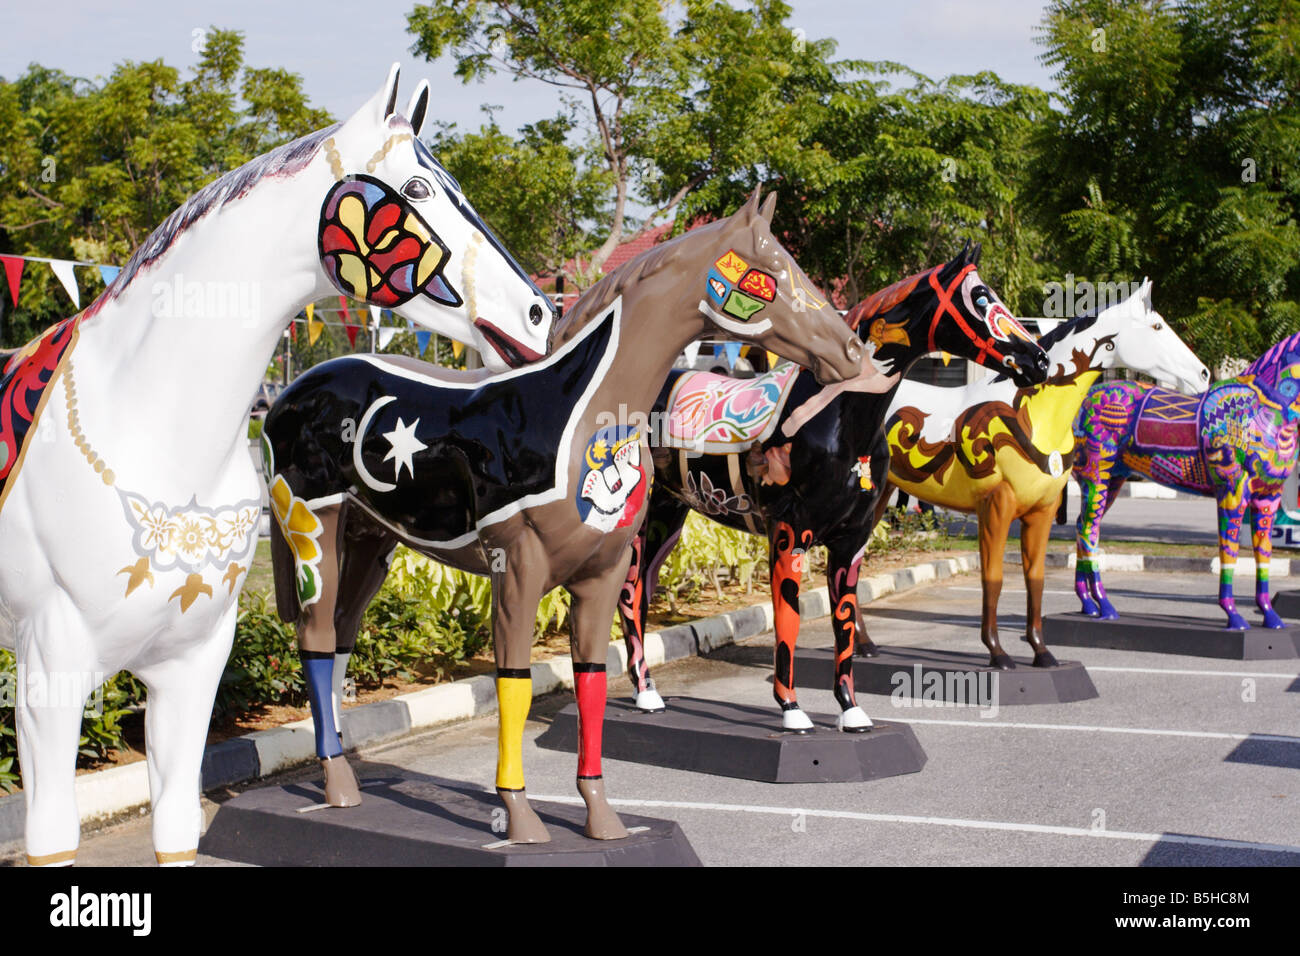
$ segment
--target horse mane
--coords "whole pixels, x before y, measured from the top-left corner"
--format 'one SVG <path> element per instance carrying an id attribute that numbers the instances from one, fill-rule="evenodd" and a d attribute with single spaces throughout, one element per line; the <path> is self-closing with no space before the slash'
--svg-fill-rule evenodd
<path id="1" fill-rule="evenodd" d="M 119 274 L 99 299 L 115 298 L 131 281 L 139 271 L 148 267 L 165 253 L 177 237 L 215 208 L 222 207 L 243 197 L 265 177 L 293 175 L 303 169 L 315 156 L 324 140 L 338 129 L 338 123 L 275 148 L 224 174 L 198 190 L 168 216 L 135 251 Z"/>
<path id="2" fill-rule="evenodd" d="M 845 313 L 844 319 L 849 328 L 856 332 L 863 322 L 889 312 L 911 297 L 918 290 L 929 292 L 929 285 L 922 285 L 922 280 L 937 270 L 944 268 L 944 265 L 934 266 L 898 281 L 872 294 Z"/>
<path id="3" fill-rule="evenodd" d="M 1094 310 L 1088 313 L 1070 319 L 1060 323 L 1048 332 L 1039 338 L 1038 344 L 1045 351 L 1069 337 L 1085 331 L 1096 323 L 1100 313 Z"/>
<path id="4" fill-rule="evenodd" d="M 1243 370 L 1242 375 L 1258 375 L 1263 371 L 1267 371 L 1275 368 L 1280 357 L 1286 354 L 1300 352 L 1300 333 L 1295 333 L 1273 345 Z"/>
<path id="5" fill-rule="evenodd" d="M 571 338 L 630 286 L 657 273 L 680 258 L 683 241 L 693 234 L 687 233 L 677 239 L 657 245 L 639 254 L 601 279 L 579 298 L 578 302 L 553 327 L 548 344 L 548 352 Z"/>

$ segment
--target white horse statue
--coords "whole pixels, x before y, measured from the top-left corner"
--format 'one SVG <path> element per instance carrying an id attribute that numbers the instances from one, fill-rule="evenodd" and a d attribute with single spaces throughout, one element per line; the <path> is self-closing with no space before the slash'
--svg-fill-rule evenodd
<path id="1" fill-rule="evenodd" d="M 207 185 L 167 218 L 91 306 L 5 358 L 0 406 L 0 645 L 14 649 L 19 670 L 17 733 L 27 810 L 26 847 L 32 864 L 69 864 L 79 844 L 79 820 L 74 791 L 75 762 L 84 703 L 106 677 L 127 668 L 147 685 L 146 733 L 155 856 L 160 864 L 192 864 L 200 835 L 200 770 L 215 692 L 232 646 L 240 590 L 254 554 L 260 513 L 260 484 L 245 441 L 249 403 L 288 321 L 308 303 L 338 290 L 477 348 L 492 370 L 516 366 L 544 354 L 555 309 L 479 218 L 454 181 L 418 139 L 429 105 L 429 84 L 421 82 L 403 116 L 396 108 L 398 69 L 394 64 L 384 87 L 349 120 L 273 150 Z"/>

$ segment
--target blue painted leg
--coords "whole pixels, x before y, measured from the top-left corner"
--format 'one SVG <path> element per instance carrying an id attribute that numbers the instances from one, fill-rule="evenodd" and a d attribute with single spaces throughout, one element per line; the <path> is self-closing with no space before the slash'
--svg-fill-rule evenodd
<path id="1" fill-rule="evenodd" d="M 300 651 L 307 684 L 310 707 L 314 725 L 317 756 L 321 759 L 336 757 L 343 752 L 334 718 L 334 710 L 332 701 L 334 677 L 334 653 Z"/>
<path id="2" fill-rule="evenodd" d="M 1081 613 L 1091 617 L 1098 617 L 1100 613 L 1100 608 L 1091 596 L 1086 572 L 1080 569 L 1076 569 L 1075 591 L 1081 602 Z"/>
<path id="3" fill-rule="evenodd" d="M 1277 629 L 1287 626 L 1271 605 L 1271 599 L 1266 583 L 1264 589 L 1256 592 L 1256 604 L 1264 619 L 1264 627 Z"/>
<path id="4" fill-rule="evenodd" d="M 1117 620 L 1120 616 L 1117 610 L 1108 599 L 1104 586 L 1101 580 L 1099 571 L 1092 571 L 1087 574 L 1088 583 L 1091 594 L 1099 609 L 1099 617 L 1103 620 Z"/>
<path id="5" fill-rule="evenodd" d="M 1231 577 L 1232 571 L 1226 571 L 1227 577 L 1226 581 L 1221 580 L 1219 596 L 1219 604 L 1228 617 L 1227 629 L 1245 630 L 1250 628 L 1250 624 L 1238 611 L 1236 607 Z"/>

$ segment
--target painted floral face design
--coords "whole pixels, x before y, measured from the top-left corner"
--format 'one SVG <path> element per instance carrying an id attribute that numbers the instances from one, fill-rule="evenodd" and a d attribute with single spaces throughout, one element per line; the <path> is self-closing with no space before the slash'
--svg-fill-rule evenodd
<path id="1" fill-rule="evenodd" d="M 977 273 L 972 271 L 963 285 L 962 293 L 969 310 L 978 315 L 982 316 L 992 336 L 999 341 L 1008 342 L 1015 338 L 1030 342 L 1036 341 L 1010 312 L 991 289 L 980 281 Z"/>
<path id="2" fill-rule="evenodd" d="M 330 189 L 322 206 L 318 239 L 321 261 L 332 282 L 342 293 L 388 309 L 402 304 L 421 294 L 455 308 L 463 300 L 442 274 L 449 258 L 449 249 L 410 204 L 384 182 L 365 175 L 348 176 Z"/>
<path id="3" fill-rule="evenodd" d="M 775 278 L 766 272 L 753 268 L 732 249 L 713 263 L 706 276 L 707 297 L 706 304 L 712 312 L 712 317 L 726 328 L 728 322 L 749 323 L 769 303 L 775 300 L 777 288 Z"/>

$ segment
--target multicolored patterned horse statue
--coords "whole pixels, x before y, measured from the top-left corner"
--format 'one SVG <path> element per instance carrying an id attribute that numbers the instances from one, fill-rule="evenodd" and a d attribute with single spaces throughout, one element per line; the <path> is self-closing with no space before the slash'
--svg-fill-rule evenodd
<path id="1" fill-rule="evenodd" d="M 826 303 L 812 298 L 811 283 L 769 231 L 775 193 L 760 209 L 757 192 L 737 214 L 691 231 L 635 258 L 591 288 L 557 326 L 551 356 L 533 366 L 496 376 L 453 372 L 410 360 L 371 356 L 339 358 L 306 372 L 287 389 L 267 416 L 264 433 L 277 526 L 272 538 L 280 616 L 296 621 L 305 655 L 346 655 L 353 645 L 360 616 L 386 576 L 386 562 L 398 542 L 449 565 L 491 577 L 500 737 L 496 786 L 509 812 L 509 840 L 540 843 L 550 837 L 525 798 L 521 739 L 532 696 L 530 667 L 536 606 L 547 590 L 563 584 L 571 595 L 572 646 L 581 738 L 577 786 L 588 807 L 587 834 L 609 840 L 627 833 L 605 799 L 600 760 L 609 629 L 649 487 L 648 412 L 678 353 L 704 333 L 735 335 L 816 369 L 821 381 L 837 382 L 860 373 L 864 348 Z M 358 800 L 355 779 L 338 753 L 324 672 L 311 704 L 326 774 L 326 802 L 345 805 Z"/>
<path id="2" fill-rule="evenodd" d="M 875 509 L 887 465 L 882 429 L 884 414 L 904 372 L 921 356 L 940 350 L 1006 371 L 1025 384 L 1042 381 L 1048 369 L 1046 356 L 980 278 L 968 246 L 952 261 L 903 280 L 863 301 L 846 316 L 870 355 L 861 377 L 824 389 L 808 374 L 786 364 L 749 381 L 701 372 L 674 372 L 654 409 L 667 423 L 667 448 L 656 449 L 654 489 L 619 604 L 638 709 L 651 712 L 665 708 L 646 667 L 643 637 L 647 607 L 660 568 L 676 542 L 691 508 L 726 526 L 768 535 L 775 628 L 774 692 L 786 731 L 807 732 L 814 726 L 798 705 L 792 667 L 799 628 L 799 592 L 806 551 L 819 542 L 829 547 L 827 579 L 833 607 L 837 657 L 834 693 L 841 712 L 837 724 L 844 731 L 867 731 L 872 722 L 855 700 L 851 659 L 861 628 L 855 589 L 864 548 L 877 521 Z"/>
<path id="3" fill-rule="evenodd" d="M 1102 584 L 1097 560 L 1101 521 L 1127 477 L 1135 473 L 1170 487 L 1217 499 L 1221 571 L 1219 601 L 1231 630 L 1250 627 L 1235 605 L 1233 579 L 1243 518 L 1249 508 L 1256 568 L 1256 604 L 1268 628 L 1285 626 L 1270 604 L 1269 581 L 1272 527 L 1286 479 L 1297 462 L 1297 421 L 1300 417 L 1300 334 L 1273 346 L 1239 376 L 1215 384 L 1205 393 L 1194 398 L 1135 382 L 1102 382 L 1088 391 L 1077 423 L 1074 474 L 1083 495 L 1077 526 L 1076 588 L 1085 614 L 1111 620 L 1119 617 Z"/>
<path id="4" fill-rule="evenodd" d="M 155 852 L 161 863 L 192 863 L 198 846 L 200 768 L 214 695 L 233 643 L 238 596 L 256 544 L 261 492 L 246 440 L 248 404 L 287 323 L 306 303 L 340 290 L 480 348 L 495 367 L 541 354 L 552 322 L 549 302 L 486 230 L 453 181 L 416 138 L 428 109 L 428 84 L 419 86 L 405 116 L 396 110 L 397 67 L 381 91 L 349 120 L 271 151 L 201 189 L 159 226 L 92 306 L 6 358 L 0 392 L 0 642 L 16 651 L 21 685 L 30 691 L 17 700 L 17 734 L 27 808 L 26 847 L 33 864 L 69 864 L 79 843 L 79 821 L 73 782 L 84 702 L 106 677 L 127 668 L 147 685 L 146 732 Z"/>
<path id="5" fill-rule="evenodd" d="M 1042 593 L 1046 551 L 1052 522 L 1068 479 L 1074 452 L 1073 423 L 1087 392 L 1107 368 L 1122 366 L 1176 383 L 1190 393 L 1206 387 L 1210 373 L 1151 306 L 1149 280 L 1127 299 L 1095 315 L 1071 319 L 1041 338 L 1055 369 L 1044 385 L 1026 389 L 1004 379 L 986 379 L 961 388 L 942 388 L 905 381 L 890 407 L 886 427 L 890 457 L 889 480 L 904 491 L 933 504 L 978 515 L 983 602 L 980 633 L 994 667 L 1011 670 L 1015 665 L 998 640 L 997 609 L 1003 578 L 1003 555 L 1011 521 L 1020 518 L 1022 558 L 1027 595 L 1026 640 L 1034 651 L 1034 667 L 1057 665 L 1042 636 Z"/>

